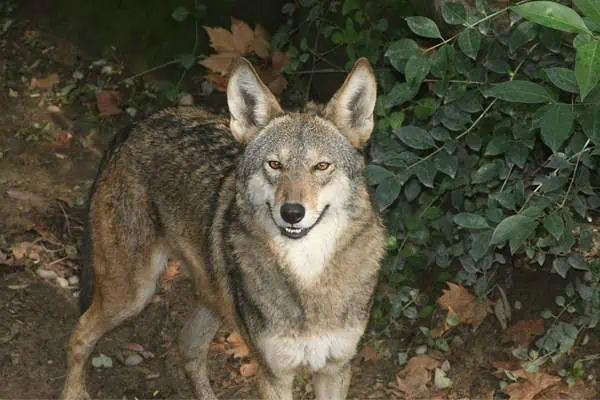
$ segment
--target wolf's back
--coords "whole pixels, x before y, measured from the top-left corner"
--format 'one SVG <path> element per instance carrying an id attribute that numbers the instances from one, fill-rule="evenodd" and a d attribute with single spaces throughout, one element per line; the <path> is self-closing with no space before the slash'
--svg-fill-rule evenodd
<path id="1" fill-rule="evenodd" d="M 80 271 L 80 282 L 79 305 L 82 314 L 90 307 L 93 291 L 94 274 L 92 266 L 91 205 L 99 188 L 105 190 L 118 181 L 129 180 L 143 182 L 156 207 L 169 196 L 168 203 L 180 213 L 191 214 L 194 210 L 193 203 L 209 201 L 214 204 L 219 191 L 219 186 L 224 177 L 233 173 L 241 148 L 232 138 L 226 118 L 196 107 L 167 109 L 159 112 L 147 119 L 118 131 L 108 145 L 99 164 L 98 171 L 89 193 L 82 251 L 83 255 L 83 264 Z M 173 199 L 179 200 L 173 203 Z"/>

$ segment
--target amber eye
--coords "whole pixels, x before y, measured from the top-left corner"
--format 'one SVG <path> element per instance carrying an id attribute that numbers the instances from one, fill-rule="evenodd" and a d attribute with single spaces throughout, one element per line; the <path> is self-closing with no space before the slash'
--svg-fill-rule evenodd
<path id="1" fill-rule="evenodd" d="M 316 164 L 315 169 L 320 171 L 324 171 L 328 169 L 330 167 L 330 163 L 326 162 L 318 162 L 320 163 Z"/>
<path id="2" fill-rule="evenodd" d="M 268 161 L 268 164 L 270 168 L 274 170 L 278 170 L 282 168 L 282 164 L 280 162 L 276 161 Z"/>

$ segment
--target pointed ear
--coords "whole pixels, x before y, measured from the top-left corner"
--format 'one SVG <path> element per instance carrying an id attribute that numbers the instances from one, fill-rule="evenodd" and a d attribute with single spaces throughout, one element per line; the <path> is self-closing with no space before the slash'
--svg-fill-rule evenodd
<path id="1" fill-rule="evenodd" d="M 354 65 L 341 88 L 335 94 L 325 108 L 324 116 L 336 125 L 336 126 L 348 139 L 355 148 L 361 149 L 369 139 L 374 125 L 373 116 L 373 112 L 375 107 L 377 86 L 373 71 L 369 63 L 366 58 L 360 58 Z"/>
<path id="2" fill-rule="evenodd" d="M 230 125 L 233 136 L 239 143 L 247 143 L 253 139 L 261 128 L 267 125 L 269 121 L 283 112 L 275 97 L 265 84 L 261 80 L 249 61 L 244 58 L 240 58 L 235 64 L 232 70 L 227 87 L 227 100 L 231 118 Z"/>

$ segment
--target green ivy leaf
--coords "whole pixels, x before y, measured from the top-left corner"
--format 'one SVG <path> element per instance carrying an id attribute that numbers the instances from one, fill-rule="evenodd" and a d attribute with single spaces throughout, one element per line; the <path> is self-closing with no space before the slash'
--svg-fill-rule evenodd
<path id="1" fill-rule="evenodd" d="M 416 179 L 412 179 L 405 185 L 404 190 L 404 194 L 406 198 L 407 201 L 410 202 L 417 198 L 418 196 L 421 192 L 421 185 Z"/>
<path id="2" fill-rule="evenodd" d="M 434 159 L 434 163 L 437 169 L 441 172 L 447 175 L 454 180 L 458 167 L 458 159 L 456 156 L 449 154 L 445 151 L 441 151 Z"/>
<path id="3" fill-rule="evenodd" d="M 401 112 L 395 112 L 391 114 L 388 118 L 388 122 L 389 122 L 392 129 L 397 129 L 401 128 L 405 118 L 405 116 L 404 112 L 399 111 Z"/>
<path id="4" fill-rule="evenodd" d="M 554 99 L 550 92 L 545 87 L 535 83 L 527 81 L 514 80 L 494 85 L 494 87 L 486 91 L 487 95 L 511 102 L 528 103 L 545 103 L 553 101 Z"/>
<path id="5" fill-rule="evenodd" d="M 479 32 L 475 29 L 470 29 L 468 28 L 459 34 L 458 39 L 458 43 L 459 47 L 464 54 L 471 59 L 476 60 L 481 44 L 481 36 Z"/>
<path id="6" fill-rule="evenodd" d="M 424 119 L 428 118 L 434 114 L 437 109 L 438 105 L 435 99 L 428 97 L 419 101 L 415 107 L 414 112 L 415 116 L 420 119 Z"/>
<path id="7" fill-rule="evenodd" d="M 430 70 L 430 66 L 429 62 L 426 57 L 420 55 L 416 55 L 411 57 L 406 64 L 405 71 L 405 77 L 408 84 L 412 87 L 416 87 L 420 86 Z"/>
<path id="8" fill-rule="evenodd" d="M 554 85 L 563 90 L 572 93 L 579 93 L 579 87 L 577 86 L 577 82 L 574 71 L 570 69 L 561 67 L 545 68 L 544 70 L 546 74 L 547 74 L 548 78 Z"/>
<path id="9" fill-rule="evenodd" d="M 522 142 L 512 142 L 509 147 L 506 155 L 508 160 L 516 165 L 520 168 L 524 168 L 528 158 L 530 151 Z"/>
<path id="10" fill-rule="evenodd" d="M 494 156 L 505 153 L 508 149 L 511 143 L 510 138 L 506 135 L 502 134 L 493 137 L 488 144 L 485 151 L 484 156 Z"/>
<path id="11" fill-rule="evenodd" d="M 535 39 L 538 33 L 539 26 L 531 22 L 525 21 L 518 25 L 512 32 L 509 39 L 509 47 L 511 52 L 514 52 L 522 46 L 527 43 Z"/>
<path id="12" fill-rule="evenodd" d="M 577 270 L 584 271 L 589 271 L 590 269 L 589 265 L 588 264 L 585 260 L 583 256 L 579 254 L 573 254 L 569 256 L 568 261 L 571 267 Z"/>
<path id="13" fill-rule="evenodd" d="M 404 83 L 396 83 L 390 92 L 386 95 L 385 108 L 391 108 L 400 105 L 414 98 L 417 94 L 420 88 L 412 86 L 407 83 L 403 82 Z"/>
<path id="14" fill-rule="evenodd" d="M 404 69 L 406 61 L 418 53 L 419 48 L 417 44 L 414 40 L 410 39 L 402 39 L 391 44 L 385 54 L 394 68 L 400 72 L 404 72 Z"/>
<path id="15" fill-rule="evenodd" d="M 184 7 L 179 7 L 175 9 L 174 10 L 171 15 L 174 20 L 180 22 L 184 21 L 190 14 L 190 12 Z"/>
<path id="16" fill-rule="evenodd" d="M 482 166 L 476 171 L 472 175 L 472 183 L 475 184 L 485 183 L 490 181 L 498 176 L 498 165 L 492 162 L 486 164 Z"/>
<path id="17" fill-rule="evenodd" d="M 571 267 L 570 266 L 566 258 L 562 257 L 557 257 L 553 262 L 553 270 L 559 274 L 562 278 L 566 278 L 567 274 Z"/>
<path id="18" fill-rule="evenodd" d="M 600 2 L 597 0 L 574 0 L 575 4 L 583 13 L 586 17 L 599 24 L 600 24 Z"/>
<path id="19" fill-rule="evenodd" d="M 429 132 L 428 132 L 422 128 L 412 125 L 403 127 L 398 130 L 394 131 L 394 132 L 404 143 L 410 147 L 421 150 L 428 149 L 435 147 L 435 143 Z"/>
<path id="20" fill-rule="evenodd" d="M 457 25 L 466 23 L 466 11 L 464 5 L 461 3 L 455 3 L 447 1 L 444 1 L 442 7 L 442 15 L 445 22 L 451 25 Z"/>
<path id="21" fill-rule="evenodd" d="M 499 244 L 508 240 L 512 240 L 516 238 L 516 242 L 522 242 L 535 230 L 537 223 L 535 219 L 522 215 L 514 215 L 506 218 L 499 223 L 494 230 L 489 244 L 494 245 Z"/>
<path id="22" fill-rule="evenodd" d="M 365 172 L 369 185 L 378 185 L 384 180 L 394 176 L 392 172 L 380 166 L 370 164 L 366 167 Z"/>
<path id="23" fill-rule="evenodd" d="M 554 105 L 544 113 L 541 123 L 541 134 L 543 142 L 555 153 L 558 151 L 563 144 L 570 136 L 573 128 L 573 124 L 575 116 L 570 105 L 557 104 Z"/>
<path id="24" fill-rule="evenodd" d="M 501 206 L 507 209 L 514 210 L 516 207 L 516 198 L 514 194 L 510 192 L 506 191 L 496 193 L 493 197 Z"/>
<path id="25" fill-rule="evenodd" d="M 477 214 L 463 212 L 456 214 L 453 218 L 454 223 L 461 227 L 468 229 L 482 229 L 489 228 L 487 221 L 484 217 Z"/>
<path id="26" fill-rule="evenodd" d="M 380 211 L 384 210 L 392 204 L 396 200 L 400 193 L 402 186 L 401 182 L 395 177 L 393 176 L 384 180 L 378 185 L 374 195 L 374 199 L 377 206 Z"/>
<path id="27" fill-rule="evenodd" d="M 595 106 L 591 106 L 586 108 L 583 114 L 579 120 L 579 122 L 585 134 L 595 145 L 600 146 L 600 107 Z"/>
<path id="28" fill-rule="evenodd" d="M 421 182 L 421 183 L 427 187 L 432 188 L 434 187 L 433 183 L 436 175 L 437 174 L 437 170 L 431 161 L 426 161 L 415 167 L 415 172 L 417 177 Z"/>
<path id="29" fill-rule="evenodd" d="M 430 38 L 436 38 L 443 39 L 441 34 L 435 22 L 427 17 L 417 16 L 409 17 L 405 19 L 411 31 L 420 36 Z"/>
<path id="30" fill-rule="evenodd" d="M 566 32 L 589 32 L 583 20 L 575 11 L 568 7 L 552 1 L 533 1 L 528 3 L 511 7 L 517 14 L 526 19 L 544 26 Z"/>
<path id="31" fill-rule="evenodd" d="M 584 100 L 600 80 L 600 40 L 594 40 L 593 42 L 579 46 L 577 49 L 575 65 L 575 73 L 581 94 L 581 100 Z"/>
<path id="32" fill-rule="evenodd" d="M 543 223 L 544 228 L 557 240 L 561 238 L 564 232 L 565 228 L 564 222 L 560 215 L 556 214 L 550 214 L 544 218 Z"/>
<path id="33" fill-rule="evenodd" d="M 196 62 L 196 58 L 194 54 L 192 53 L 188 53 L 190 54 L 183 54 L 178 57 L 178 60 L 182 67 L 186 69 L 187 70 L 191 69 L 195 64 Z"/>

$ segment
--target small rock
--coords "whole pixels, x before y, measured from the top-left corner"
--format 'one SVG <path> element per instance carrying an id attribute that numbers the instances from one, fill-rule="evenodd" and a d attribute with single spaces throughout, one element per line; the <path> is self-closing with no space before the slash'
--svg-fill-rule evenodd
<path id="1" fill-rule="evenodd" d="M 415 349 L 415 354 L 420 355 L 426 354 L 428 349 L 426 345 L 421 345 L 416 348 Z"/>
<path id="2" fill-rule="evenodd" d="M 130 354 L 125 360 L 125 364 L 128 366 L 135 366 L 139 364 L 143 361 L 143 357 L 141 355 L 137 354 Z"/>
<path id="3" fill-rule="evenodd" d="M 74 286 L 78 286 L 79 282 L 79 277 L 75 275 L 74 275 L 70 277 L 69 276 L 68 281 L 69 285 Z"/>
<path id="4" fill-rule="evenodd" d="M 187 93 L 182 93 L 184 94 L 181 94 L 178 100 L 178 102 L 180 106 L 193 106 L 194 104 L 194 99 L 192 95 Z"/>
<path id="5" fill-rule="evenodd" d="M 38 268 L 36 271 L 37 275 L 44 279 L 56 279 L 57 277 L 57 275 L 55 271 L 45 269 L 42 267 Z"/>
<path id="6" fill-rule="evenodd" d="M 91 361 L 92 365 L 96 368 L 111 368 L 113 364 L 111 357 L 109 357 L 103 354 L 98 355 L 100 356 L 94 357 L 93 357 Z"/>
<path id="7" fill-rule="evenodd" d="M 441 368 L 442 370 L 442 371 L 446 372 L 450 371 L 451 367 L 450 362 L 447 360 L 445 360 L 442 364 Z"/>
<path id="8" fill-rule="evenodd" d="M 152 373 L 145 376 L 146 380 L 152 380 L 156 379 L 160 377 L 160 373 Z"/>
<path id="9" fill-rule="evenodd" d="M 57 277 L 56 280 L 57 284 L 61 287 L 63 288 L 67 288 L 69 285 L 69 284 L 68 280 L 62 277 Z"/>

